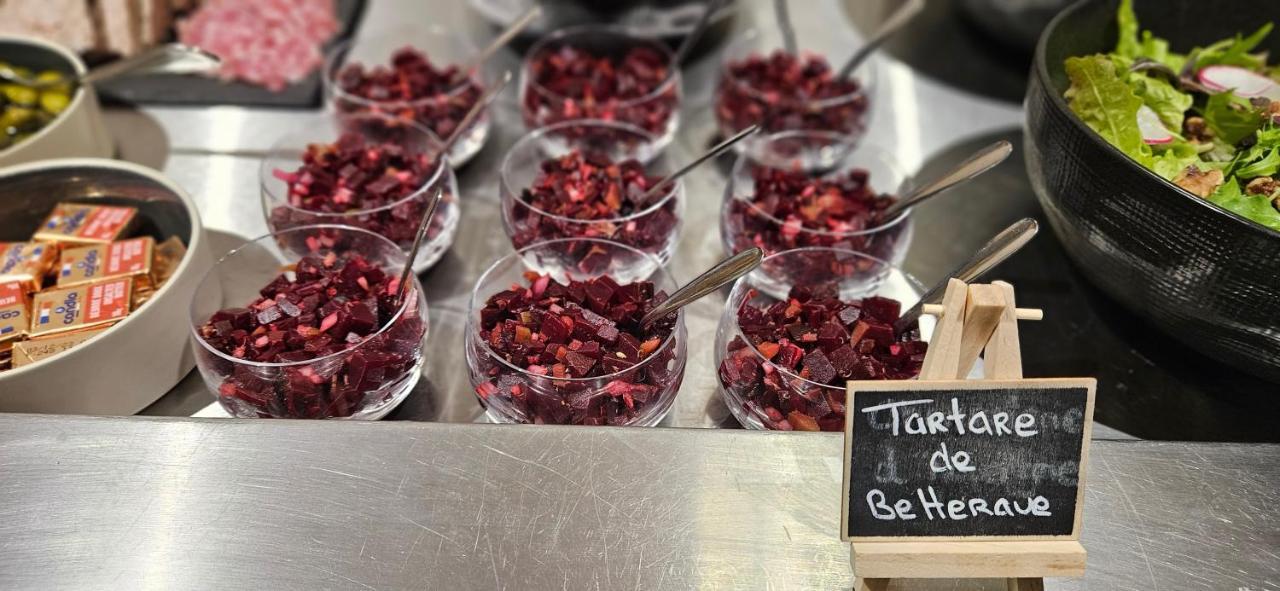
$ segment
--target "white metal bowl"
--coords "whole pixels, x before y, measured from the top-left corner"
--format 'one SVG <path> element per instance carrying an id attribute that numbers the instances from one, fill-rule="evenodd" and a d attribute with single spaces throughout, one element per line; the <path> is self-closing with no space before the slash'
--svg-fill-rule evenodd
<path id="1" fill-rule="evenodd" d="M 0 151 L 0 167 L 53 158 L 78 157 L 106 158 L 112 156 L 114 147 L 105 125 L 97 96 L 92 87 L 82 86 L 76 90 L 66 109 L 47 125 L 25 140 Z M 86 67 L 75 53 L 61 46 L 35 38 L 0 34 L 0 61 L 39 70 L 51 69 L 69 73 L 85 73 Z"/>
<path id="2" fill-rule="evenodd" d="M 15 412 L 123 415 L 136 413 L 165 394 L 190 372 L 195 364 L 188 337 L 188 312 L 197 283 L 213 264 L 196 206 L 180 187 L 155 170 L 128 163 L 99 159 L 58 159 L 0 169 L 0 241 L 22 241 L 28 238 L 57 202 L 70 201 L 124 205 L 140 208 L 141 230 L 162 239 L 175 234 L 187 244 L 187 253 L 168 281 L 142 307 L 102 333 L 69 350 L 24 367 L 0 372 L 0 411 Z"/>

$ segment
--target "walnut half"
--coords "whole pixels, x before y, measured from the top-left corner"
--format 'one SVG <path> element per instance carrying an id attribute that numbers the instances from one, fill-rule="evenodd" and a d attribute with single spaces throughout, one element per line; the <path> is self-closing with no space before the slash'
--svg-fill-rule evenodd
<path id="1" fill-rule="evenodd" d="M 1205 199 L 1214 192 L 1224 181 L 1224 175 L 1220 170 L 1212 169 L 1202 172 L 1196 165 L 1190 165 L 1174 178 L 1173 182 L 1182 188 Z"/>

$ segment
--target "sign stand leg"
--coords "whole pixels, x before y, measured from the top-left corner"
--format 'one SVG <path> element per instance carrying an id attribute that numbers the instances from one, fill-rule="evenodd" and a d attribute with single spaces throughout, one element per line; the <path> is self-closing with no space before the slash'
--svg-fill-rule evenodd
<path id="1" fill-rule="evenodd" d="M 865 578 L 857 577 L 854 584 L 853 591 L 886 591 L 892 579 L 884 578 Z"/>
<path id="2" fill-rule="evenodd" d="M 1044 579 L 1039 577 L 1033 578 L 1011 578 L 1007 579 L 1007 591 L 1044 591 Z"/>

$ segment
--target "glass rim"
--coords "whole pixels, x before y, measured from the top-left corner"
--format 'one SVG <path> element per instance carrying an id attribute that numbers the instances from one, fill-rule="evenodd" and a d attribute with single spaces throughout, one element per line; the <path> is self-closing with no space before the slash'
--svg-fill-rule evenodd
<path id="1" fill-rule="evenodd" d="M 761 210 L 756 203 L 744 198 L 733 191 L 734 181 L 746 174 L 745 167 L 756 160 L 746 152 L 739 154 L 730 172 L 730 181 L 726 186 L 731 193 L 730 199 L 743 202 L 755 214 L 779 226 L 784 225 L 785 221 Z M 837 238 L 865 236 L 881 232 L 903 223 L 910 215 L 914 208 L 907 208 L 891 219 L 875 226 L 856 231 L 844 232 L 816 229 L 801 226 L 800 233 Z M 903 177 L 898 189 L 900 193 L 903 184 L 911 182 L 911 176 L 907 175 L 890 151 L 873 144 L 859 142 L 855 145 L 849 140 L 849 152 L 842 160 L 848 159 L 857 150 L 866 150 L 877 157 Z M 794 137 L 815 136 L 827 138 L 835 137 L 848 138 L 848 136 L 817 130 L 787 130 L 771 134 L 758 140 L 760 147 Z M 847 169 L 832 173 L 834 175 L 848 173 Z M 752 181 L 754 192 L 754 176 L 745 176 Z M 823 175 L 815 178 L 821 179 L 832 175 Z M 761 166 L 770 166 L 762 162 Z M 776 255 L 788 251 L 779 251 Z"/>
<path id="2" fill-rule="evenodd" d="M 650 259 L 656 264 L 655 270 L 662 273 L 675 285 L 675 279 L 657 257 L 635 248 L 615 241 L 592 238 L 562 238 L 532 244 L 505 255 L 494 262 L 481 274 L 473 288 L 468 309 L 466 338 L 476 340 L 485 355 L 512 370 L 531 378 L 582 384 L 598 381 L 608 381 L 621 375 L 644 367 L 658 357 L 659 353 L 670 347 L 674 347 L 677 335 L 684 327 L 684 308 L 677 310 L 677 318 L 670 332 L 653 352 L 646 358 L 623 369 L 598 376 L 576 378 L 572 377 L 558 378 L 553 376 L 535 374 L 510 362 L 491 348 L 486 338 L 480 338 L 480 328 L 477 318 L 483 305 L 478 306 L 479 289 L 506 261 L 514 261 L 523 264 L 525 252 L 559 243 L 587 241 L 601 243 L 626 249 Z"/>
<path id="3" fill-rule="evenodd" d="M 558 29 L 544 36 L 533 44 L 526 53 L 522 61 L 521 71 L 524 84 L 533 89 L 539 94 L 558 100 L 580 101 L 582 97 L 570 97 L 552 91 L 535 81 L 531 73 L 531 65 L 535 57 L 547 49 L 552 43 L 564 41 L 568 37 L 588 33 L 605 33 L 629 38 L 633 41 L 653 46 L 666 57 L 667 67 L 667 75 L 660 84 L 651 91 L 642 96 L 629 99 L 617 100 L 616 105 L 620 107 L 630 107 L 657 99 L 679 83 L 681 76 L 679 65 L 674 63 L 675 53 L 659 39 L 644 34 L 631 27 L 613 24 L 581 24 Z"/>
<path id="4" fill-rule="evenodd" d="M 329 218 L 333 221 L 317 222 L 341 225 L 341 221 L 345 218 L 382 212 L 419 198 L 440 180 L 450 166 L 447 156 L 440 149 L 444 144 L 431 130 L 415 121 L 381 115 L 368 114 L 360 116 L 391 121 L 398 125 L 403 125 L 413 129 L 424 136 L 431 148 L 436 150 L 435 165 L 431 173 L 416 190 L 395 201 L 375 208 L 354 209 L 343 212 L 322 212 L 293 205 L 289 200 L 287 194 L 283 196 L 277 194 L 271 187 L 270 179 L 277 179 L 268 168 L 274 154 L 285 150 L 285 146 L 293 144 L 290 140 L 299 139 L 313 129 L 308 127 L 296 128 L 280 136 L 268 149 L 259 166 L 259 181 L 260 189 L 267 198 L 263 204 L 265 211 L 268 199 L 274 206 L 282 206 L 299 213 L 320 218 Z M 331 145 L 336 142 L 338 137 L 331 142 L 306 142 L 306 147 L 302 148 L 303 153 L 312 145 L 318 144 Z M 442 207 L 449 202 L 447 193 L 441 201 Z M 340 128 L 336 127 L 332 130 L 337 132 L 340 137 L 343 132 Z M 271 212 L 263 211 L 269 221 Z M 331 125 L 336 123 L 330 119 L 326 124 Z M 361 136 L 368 138 L 368 134 L 360 132 Z"/>
<path id="5" fill-rule="evenodd" d="M 870 90 L 874 77 L 874 55 L 856 68 L 850 76 L 858 85 L 858 89 L 844 94 L 818 99 L 801 99 L 791 98 L 788 102 L 803 106 L 810 106 L 823 109 L 840 106 L 853 101 L 860 96 L 870 97 Z M 767 101 L 765 94 L 750 84 L 731 73 L 731 65 L 741 60 L 732 59 L 733 51 L 763 38 L 760 29 L 752 28 L 742 33 L 726 47 L 722 61 L 721 75 L 728 81 L 756 100 Z M 801 56 L 805 54 L 805 50 L 798 50 Z M 826 57 L 813 51 L 809 53 Z"/>
<path id="6" fill-rule="evenodd" d="M 916 278 L 892 263 L 867 254 L 851 250 L 828 247 L 804 247 L 777 252 L 764 258 L 757 270 L 735 281 L 726 304 L 726 312 L 731 313 L 733 336 L 742 340 L 751 350 L 762 364 L 768 364 L 789 378 L 793 378 L 809 385 L 843 392 L 844 387 L 819 383 L 802 377 L 796 373 L 772 362 L 769 358 L 766 358 L 742 331 L 738 317 L 738 310 L 743 305 L 747 305 L 747 301 L 741 302 L 737 308 L 729 309 L 728 305 L 734 298 L 742 287 L 756 289 L 758 293 L 768 294 L 763 290 L 746 285 L 751 276 L 771 260 L 788 255 L 806 251 L 824 251 L 851 254 L 883 265 L 889 275 L 896 270 L 912 288 L 919 292 L 917 298 L 924 296 L 924 286 Z M 873 297 L 873 294 L 866 297 Z"/>
<path id="7" fill-rule="evenodd" d="M 468 37 L 438 25 L 403 25 L 385 28 L 370 32 L 335 43 L 324 55 L 321 71 L 322 85 L 330 90 L 333 97 L 365 106 L 377 106 L 396 105 L 415 107 L 451 99 L 461 94 L 474 84 L 482 89 L 486 87 L 482 68 L 476 68 L 476 72 L 468 76 L 443 93 L 411 99 L 371 99 L 354 94 L 344 89 L 338 82 L 339 69 L 347 64 L 346 54 L 361 43 L 382 36 L 400 32 L 408 32 L 413 36 L 424 35 L 449 38 L 450 42 L 465 48 L 468 54 L 474 55 L 479 53 L 479 49 Z M 414 41 L 404 42 L 403 47 L 412 48 L 426 54 Z M 380 63 L 374 67 L 390 67 L 389 63 Z"/>
<path id="8" fill-rule="evenodd" d="M 208 351 L 234 364 L 263 368 L 284 368 L 309 365 L 331 360 L 359 349 L 387 331 L 407 312 L 411 301 L 417 300 L 421 308 L 419 315 L 426 324 L 428 304 L 416 274 L 410 273 L 413 284 L 411 293 L 416 295 L 416 298 L 405 297 L 400 306 L 393 315 L 374 332 L 367 335 L 359 342 L 341 350 L 311 359 L 291 362 L 260 362 L 237 358 L 212 347 L 199 332 L 195 320 L 190 321 L 190 331 L 198 343 Z M 264 234 L 240 244 L 215 261 L 198 283 L 190 307 L 190 312 L 194 312 L 199 293 L 206 282 L 214 277 L 215 271 L 230 258 L 244 250 L 268 239 L 274 239 L 278 236 L 294 232 L 329 229 L 361 233 L 384 241 L 407 259 L 407 255 L 400 247 L 381 235 L 356 227 L 337 224 L 315 224 L 293 227 L 286 230 Z M 194 313 L 188 315 L 195 317 Z"/>
<path id="9" fill-rule="evenodd" d="M 541 216 L 564 223 L 582 224 L 626 222 L 650 215 L 663 207 L 671 200 L 683 192 L 683 179 L 677 179 L 669 184 L 670 190 L 645 209 L 622 216 L 606 218 L 583 219 L 567 217 L 551 213 L 524 201 L 519 196 L 524 189 L 517 191 L 509 178 L 513 173 L 515 154 L 522 149 L 534 149 L 553 132 L 572 127 L 602 127 L 642 136 L 651 143 L 657 140 L 656 136 L 638 127 L 625 122 L 583 119 L 566 121 L 535 129 L 527 133 L 516 141 L 507 151 L 502 160 L 499 170 L 499 177 L 502 199 L 510 198 L 514 203 L 522 206 Z M 647 168 L 650 163 L 635 159 Z"/>

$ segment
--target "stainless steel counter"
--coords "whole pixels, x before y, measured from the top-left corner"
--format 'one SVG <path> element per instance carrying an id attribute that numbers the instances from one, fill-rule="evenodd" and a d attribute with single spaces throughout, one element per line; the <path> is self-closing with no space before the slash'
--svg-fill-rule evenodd
<path id="1" fill-rule="evenodd" d="M 629 429 L 390 423 L 136 419 L 0 415 L 0 589 L 43 589 L 838 589 L 852 585 L 848 546 L 838 540 L 840 435 L 676 429 Z M 1048 589 L 1262 591 L 1280 589 L 1280 446 L 1094 441 L 1090 454 L 1083 543 L 1090 554 L 1084 580 L 1048 580 Z M 927 588 L 982 589 L 982 581 L 944 581 Z"/>

